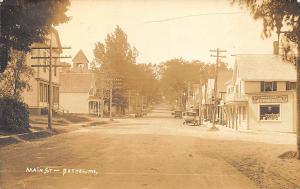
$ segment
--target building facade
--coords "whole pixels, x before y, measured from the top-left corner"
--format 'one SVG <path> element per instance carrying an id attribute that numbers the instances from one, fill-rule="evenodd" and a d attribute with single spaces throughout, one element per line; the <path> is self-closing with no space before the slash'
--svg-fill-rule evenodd
<path id="1" fill-rule="evenodd" d="M 100 116 L 101 112 L 101 100 L 99 90 L 97 90 L 95 77 L 93 72 L 89 68 L 89 61 L 81 49 L 73 59 L 73 67 L 69 69 L 64 69 L 60 74 L 60 79 L 61 89 L 59 94 L 61 101 L 60 106 L 65 112 L 72 113 L 95 114 Z"/>
<path id="2" fill-rule="evenodd" d="M 290 132 L 294 132 L 296 128 L 296 74 L 296 69 L 294 65 L 283 61 L 279 55 L 274 55 L 236 55 L 236 60 L 234 68 L 233 78 L 226 83 L 226 93 L 224 106 L 226 114 L 226 125 L 231 128 L 238 129 L 247 129 L 273 131 Z"/>
<path id="3" fill-rule="evenodd" d="M 29 83 L 31 87 L 30 91 L 25 91 L 22 95 L 25 103 L 28 104 L 30 112 L 36 114 L 42 114 L 43 110 L 47 109 L 49 100 L 49 69 L 46 67 L 34 67 L 34 75 L 30 79 Z M 50 60 L 46 58 L 40 59 L 32 59 L 32 57 L 49 57 L 49 49 L 32 49 L 30 53 L 27 54 L 26 59 L 26 64 L 31 65 L 48 65 Z M 59 68 L 54 67 L 52 72 L 53 96 L 53 105 L 55 111 L 59 106 L 59 93 L 60 89 L 59 78 Z M 51 41 L 53 47 L 61 47 L 61 45 L 58 33 L 55 29 L 52 29 L 52 43 Z M 51 34 L 46 37 L 45 43 L 39 44 L 33 44 L 32 47 L 50 47 L 50 38 Z M 61 49 L 54 48 L 52 52 L 53 57 L 59 57 L 62 52 Z M 61 60 L 57 58 L 52 58 L 52 65 L 59 65 Z"/>
<path id="4" fill-rule="evenodd" d="M 212 121 L 213 120 L 214 108 L 214 101 L 217 100 L 216 121 L 220 123 L 221 124 L 224 122 L 225 118 L 224 112 L 222 104 L 224 103 L 225 93 L 226 92 L 225 83 L 232 78 L 232 71 L 230 70 L 220 70 L 218 74 L 217 87 L 217 96 L 215 99 L 215 79 L 208 79 L 208 81 L 203 85 L 202 86 L 202 112 L 204 120 L 208 121 Z"/>

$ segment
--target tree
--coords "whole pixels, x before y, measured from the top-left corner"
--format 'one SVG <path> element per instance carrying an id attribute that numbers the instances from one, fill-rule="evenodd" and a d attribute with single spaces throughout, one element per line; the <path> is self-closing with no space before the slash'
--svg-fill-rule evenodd
<path id="1" fill-rule="evenodd" d="M 200 61 L 196 60 L 189 62 L 182 59 L 172 59 L 162 63 L 160 74 L 161 72 L 161 85 L 163 89 L 164 94 L 169 100 L 173 101 L 175 100 L 184 93 L 187 93 L 189 85 L 201 82 L 204 83 L 208 78 L 213 76 L 214 72 L 214 64 L 206 64 Z"/>
<path id="2" fill-rule="evenodd" d="M 95 44 L 94 55 L 94 62 L 95 74 L 101 74 L 106 75 L 112 79 L 116 79 L 113 77 L 118 76 L 118 79 L 122 79 L 122 89 L 116 89 L 114 93 L 113 102 L 115 105 L 120 106 L 120 109 L 124 109 L 127 103 L 124 101 L 127 100 L 125 92 L 127 90 L 136 87 L 135 77 L 136 69 L 136 58 L 138 54 L 136 49 L 129 44 L 126 33 L 117 25 L 113 33 L 107 35 L 104 43 L 99 42 Z M 98 80 L 97 82 L 102 82 Z"/>
<path id="3" fill-rule="evenodd" d="M 299 59 L 300 51 L 300 3 L 296 0 L 264 0 L 260 1 L 250 0 L 233 0 L 232 3 L 234 4 L 238 4 L 242 7 L 246 7 L 248 9 L 255 20 L 263 20 L 263 37 L 270 37 L 274 31 L 278 33 L 278 39 L 281 32 L 288 42 L 296 43 L 297 47 L 297 60 L 295 61 L 297 70 L 297 85 L 296 89 L 297 99 L 297 158 L 300 159 L 300 120 L 299 122 L 300 114 L 300 57 Z M 286 31 L 281 31 L 284 29 Z"/>
<path id="4" fill-rule="evenodd" d="M 17 51 L 15 49 L 12 53 L 11 60 L 4 73 L 0 75 L 0 97 L 12 97 L 16 99 L 21 100 L 21 95 L 24 90 L 29 90 L 30 88 L 29 81 L 31 77 L 33 74 L 33 69 L 29 66 L 24 63 L 25 62 L 26 54 L 20 51 Z"/>
<path id="5" fill-rule="evenodd" d="M 49 32 L 51 27 L 59 24 L 67 22 L 69 19 L 65 13 L 67 9 L 70 4 L 69 0 L 4 0 L 1 4 L 0 10 L 1 14 L 1 26 L 0 49 L 0 74 L 4 71 L 10 58 L 11 51 L 16 50 L 26 52 L 30 52 L 30 46 L 34 43 L 39 43 L 43 42 L 45 37 Z"/>
<path id="6" fill-rule="evenodd" d="M 156 65 L 148 64 L 137 64 L 137 73 L 139 84 L 138 82 L 139 85 L 138 90 L 139 88 L 139 93 L 144 96 L 147 97 L 148 101 L 158 101 L 160 98 L 160 85 L 156 75 L 155 70 Z"/>

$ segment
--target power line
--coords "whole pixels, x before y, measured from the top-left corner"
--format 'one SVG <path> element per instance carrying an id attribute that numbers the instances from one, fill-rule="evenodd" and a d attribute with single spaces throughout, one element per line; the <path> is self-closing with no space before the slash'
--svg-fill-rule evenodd
<path id="1" fill-rule="evenodd" d="M 190 15 L 174 17 L 167 18 L 165 19 L 157 20 L 147 21 L 143 23 L 146 24 L 153 23 L 166 22 L 176 20 L 188 18 L 193 17 L 205 16 L 214 15 L 228 15 L 241 14 L 245 14 L 245 12 L 216 12 L 214 13 L 202 13 Z"/>

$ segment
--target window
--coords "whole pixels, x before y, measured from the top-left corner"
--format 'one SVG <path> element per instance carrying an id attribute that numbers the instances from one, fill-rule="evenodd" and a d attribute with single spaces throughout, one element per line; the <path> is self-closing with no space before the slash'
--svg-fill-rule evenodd
<path id="1" fill-rule="evenodd" d="M 261 84 L 261 92 L 273 91 L 277 91 L 277 83 L 276 81 L 270 82 L 266 82 L 262 81 Z"/>
<path id="2" fill-rule="evenodd" d="M 290 81 L 286 82 L 286 90 L 296 90 L 296 82 L 288 82 Z"/>
<path id="3" fill-rule="evenodd" d="M 280 105 L 260 105 L 260 120 L 280 120 Z"/>
<path id="4" fill-rule="evenodd" d="M 44 97 L 44 93 L 43 92 L 44 89 L 43 86 L 44 88 L 43 83 L 40 83 L 39 86 L 39 98 L 40 102 L 43 102 Z"/>
<path id="5" fill-rule="evenodd" d="M 44 97 L 43 102 L 48 102 L 48 85 L 46 84 L 44 84 Z"/>

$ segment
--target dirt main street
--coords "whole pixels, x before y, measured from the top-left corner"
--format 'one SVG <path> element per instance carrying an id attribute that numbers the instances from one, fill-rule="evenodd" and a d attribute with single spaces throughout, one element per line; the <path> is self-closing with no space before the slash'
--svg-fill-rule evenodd
<path id="1" fill-rule="evenodd" d="M 284 152 L 294 149 L 294 145 L 278 141 L 274 144 L 261 141 L 256 143 L 255 138 L 261 140 L 259 136 L 224 131 L 208 132 L 206 127 L 182 126 L 182 120 L 172 118 L 169 110 L 164 107 L 158 107 L 145 118 L 133 119 L 120 119 L 111 124 L 85 128 L 72 132 L 44 139 L 7 146 L 0 149 L 1 165 L 0 189 L 26 188 L 31 189 L 108 189 L 112 188 L 123 189 L 156 188 L 160 189 L 175 188 L 181 189 L 186 188 L 224 189 L 263 188 L 296 188 L 300 185 L 299 176 L 300 164 L 295 160 L 283 160 L 276 157 Z M 287 171 L 277 172 L 283 165 Z"/>

